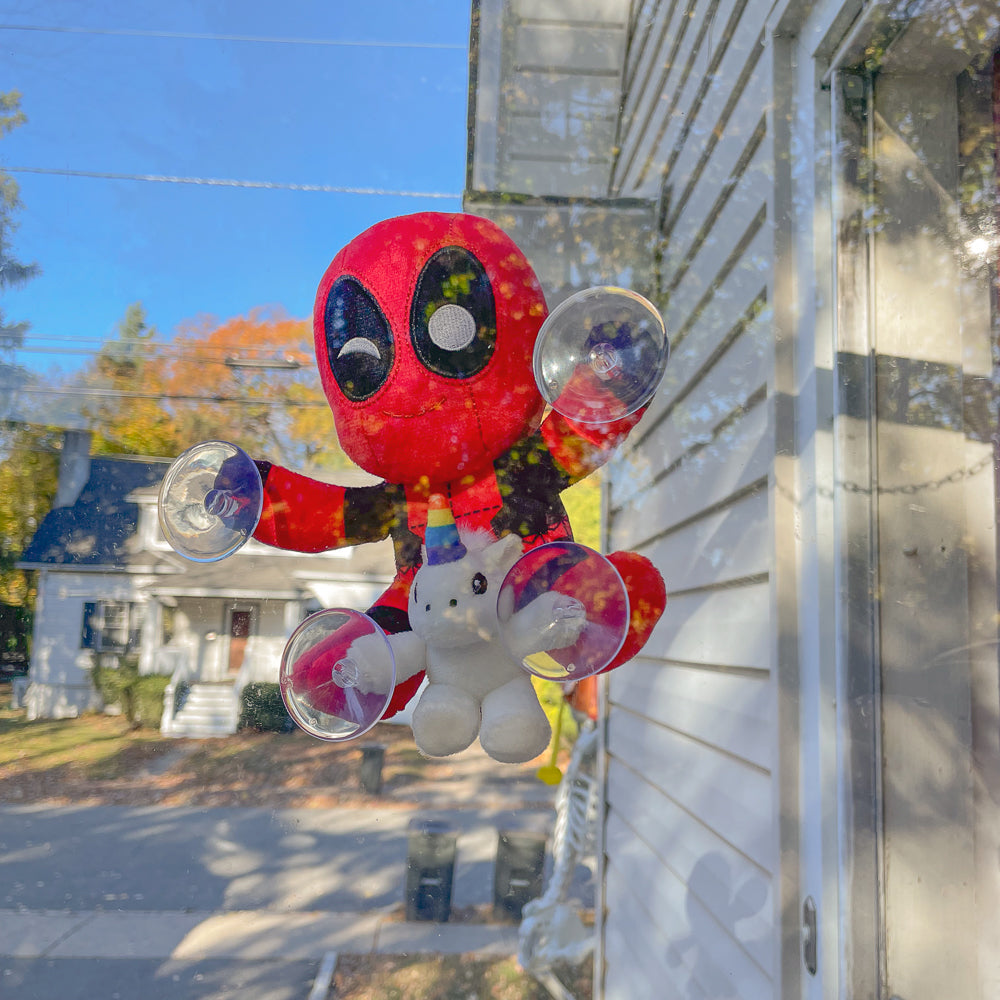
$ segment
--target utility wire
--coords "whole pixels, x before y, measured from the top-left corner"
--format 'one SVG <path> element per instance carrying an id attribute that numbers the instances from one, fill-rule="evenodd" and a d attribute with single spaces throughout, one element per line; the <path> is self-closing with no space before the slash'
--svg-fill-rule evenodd
<path id="1" fill-rule="evenodd" d="M 315 184 L 309 184 L 217 178 L 188 177 L 171 175 L 119 173 L 38 167 L 15 166 L 1 168 L 4 172 L 111 180 L 136 181 L 207 186 L 345 194 L 459 200 L 462 194 L 446 192 L 432 192 Z"/>
<path id="2" fill-rule="evenodd" d="M 42 395 L 63 395 L 123 399 L 166 400 L 187 402 L 239 404 L 245 406 L 291 407 L 300 408 L 327 408 L 329 404 L 325 401 L 258 399 L 242 397 L 217 395 L 213 396 L 192 394 L 148 393 L 134 391 L 79 387 L 49 388 L 38 386 L 18 386 L 13 391 L 17 393 L 28 393 Z"/>
<path id="3" fill-rule="evenodd" d="M 283 358 L 276 360 L 266 356 L 261 357 L 258 348 L 254 347 L 255 357 L 245 360 L 241 355 L 240 348 L 214 348 L 215 355 L 205 351 L 187 352 L 172 350 L 147 350 L 139 352 L 129 351 L 124 357 L 112 360 L 175 361 L 228 365 L 248 360 L 254 365 L 264 362 L 282 364 Z M 113 346 L 119 342 L 101 342 L 98 347 L 79 347 L 75 348 L 36 346 L 21 346 L 13 348 L 16 353 L 29 353 L 45 355 L 95 356 L 110 348 L 113 354 Z M 271 353 L 293 354 L 292 351 L 279 351 Z M 310 362 L 300 362 L 300 367 L 305 368 Z"/>
<path id="4" fill-rule="evenodd" d="M 0 30 L 135 37 L 213 41 L 222 41 L 340 47 L 393 48 L 449 50 L 467 52 L 467 45 L 455 43 L 414 42 L 395 42 L 363 40 L 317 39 L 309 38 L 219 34 L 139 29 L 121 29 L 13 24 L 0 24 Z"/>

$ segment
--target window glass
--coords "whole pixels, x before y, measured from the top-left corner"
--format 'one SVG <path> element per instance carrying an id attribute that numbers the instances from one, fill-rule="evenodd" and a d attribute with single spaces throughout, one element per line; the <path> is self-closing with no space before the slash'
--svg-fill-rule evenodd
<path id="1" fill-rule="evenodd" d="M 6 72 L 0 96 L 0 837 L 0 994 L 16 996 L 230 996 L 432 996 L 449 981 L 485 997 L 501 982 L 588 998 L 805 994 L 986 997 L 1000 978 L 999 406 L 1000 21 L 994 4 L 676 3 L 659 0 L 385 0 L 381 4 L 137 3 L 13 5 L 0 22 Z"/>

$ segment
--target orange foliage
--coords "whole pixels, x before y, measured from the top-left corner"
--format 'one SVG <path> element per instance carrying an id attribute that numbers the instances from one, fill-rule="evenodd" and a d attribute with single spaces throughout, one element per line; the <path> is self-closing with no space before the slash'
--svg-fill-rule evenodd
<path id="1" fill-rule="evenodd" d="M 182 324 L 171 342 L 151 344 L 132 372 L 98 358 L 96 380 L 108 387 L 156 395 L 154 399 L 105 400 L 93 415 L 96 429 L 109 445 L 107 450 L 171 456 L 200 441 L 216 438 L 232 441 L 256 457 L 314 473 L 348 464 L 338 446 L 333 421 L 316 371 L 310 322 L 261 308 L 220 323 L 208 316 Z"/>

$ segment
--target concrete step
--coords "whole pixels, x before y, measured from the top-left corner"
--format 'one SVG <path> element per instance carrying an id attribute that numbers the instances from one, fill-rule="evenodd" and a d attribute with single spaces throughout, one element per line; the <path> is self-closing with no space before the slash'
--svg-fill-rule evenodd
<path id="1" fill-rule="evenodd" d="M 235 692 L 232 685 L 206 684 L 193 684 L 189 690 L 180 709 L 173 718 L 168 735 L 201 738 L 227 736 L 235 732 Z"/>

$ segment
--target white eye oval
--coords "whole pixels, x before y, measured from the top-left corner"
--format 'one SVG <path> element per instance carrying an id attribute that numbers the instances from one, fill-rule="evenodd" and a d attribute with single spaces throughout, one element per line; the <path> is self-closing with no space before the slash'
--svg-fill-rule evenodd
<path id="1" fill-rule="evenodd" d="M 379 360 L 380 355 L 376 344 L 368 338 L 360 337 L 354 337 L 347 341 L 343 346 L 338 355 L 339 359 L 351 354 L 367 354 Z"/>
<path id="2" fill-rule="evenodd" d="M 454 351 L 462 350 L 472 342 L 476 334 L 476 321 L 468 310 L 456 304 L 445 304 L 436 310 L 431 316 L 428 322 L 428 332 L 433 343 L 443 350 Z"/>

